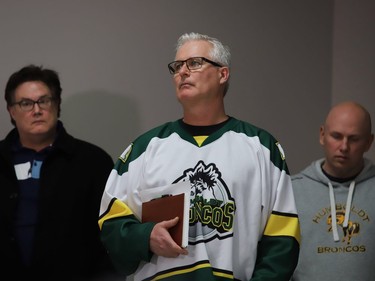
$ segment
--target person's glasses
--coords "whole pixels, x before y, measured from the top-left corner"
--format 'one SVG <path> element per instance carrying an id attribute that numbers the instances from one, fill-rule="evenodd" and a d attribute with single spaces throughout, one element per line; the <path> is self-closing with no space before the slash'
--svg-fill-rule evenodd
<path id="1" fill-rule="evenodd" d="M 168 64 L 168 68 L 171 74 L 175 74 L 179 72 L 183 65 L 186 63 L 186 67 L 187 67 L 189 71 L 194 70 L 200 69 L 205 61 L 217 67 L 222 67 L 222 65 L 206 58 L 204 57 L 193 57 L 185 60 L 182 60 L 174 61 Z"/>
<path id="2" fill-rule="evenodd" d="M 46 110 L 50 109 L 52 103 L 55 99 L 51 97 L 47 96 L 46 97 L 42 97 L 36 101 L 29 99 L 22 99 L 21 101 L 13 103 L 12 105 L 20 105 L 18 106 L 22 109 L 21 110 L 26 112 L 28 111 L 32 111 L 34 108 L 35 104 L 39 104 L 38 105 L 41 109 Z"/>

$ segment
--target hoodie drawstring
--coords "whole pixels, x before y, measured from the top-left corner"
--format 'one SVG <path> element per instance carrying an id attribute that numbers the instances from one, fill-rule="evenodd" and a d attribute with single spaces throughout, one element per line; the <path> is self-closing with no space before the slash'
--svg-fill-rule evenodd
<path id="1" fill-rule="evenodd" d="M 331 182 L 328 183 L 329 187 L 330 202 L 331 208 L 331 224 L 332 228 L 333 236 L 334 241 L 339 241 L 338 231 L 337 229 L 336 210 L 334 194 L 333 189 Z"/>
<path id="2" fill-rule="evenodd" d="M 334 241 L 339 241 L 339 238 L 337 224 L 336 210 L 336 206 L 333 188 L 331 182 L 328 182 L 329 188 L 330 201 L 331 209 L 331 220 L 333 236 Z M 347 227 L 348 225 L 350 213 L 354 190 L 355 185 L 355 181 L 352 181 L 349 187 L 349 191 L 348 195 L 344 215 L 345 213 L 344 218 L 343 227 Z"/>
<path id="3" fill-rule="evenodd" d="M 345 212 L 345 219 L 343 225 L 343 227 L 347 227 L 348 225 L 350 213 L 352 200 L 353 196 L 354 189 L 355 183 L 356 182 L 352 181 L 349 188 L 349 193 L 347 199 L 346 207 Z"/>

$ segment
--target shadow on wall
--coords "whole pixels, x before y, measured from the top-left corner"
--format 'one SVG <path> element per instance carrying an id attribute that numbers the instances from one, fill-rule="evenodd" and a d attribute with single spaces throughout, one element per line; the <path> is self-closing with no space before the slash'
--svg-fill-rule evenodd
<path id="1" fill-rule="evenodd" d="M 101 147 L 109 153 L 115 161 L 123 151 L 138 134 L 140 129 L 139 118 L 136 102 L 125 96 L 116 95 L 106 92 L 96 92 L 88 92 L 76 94 L 63 98 L 61 109 L 61 114 L 60 118 L 68 132 L 75 137 L 95 144 Z"/>

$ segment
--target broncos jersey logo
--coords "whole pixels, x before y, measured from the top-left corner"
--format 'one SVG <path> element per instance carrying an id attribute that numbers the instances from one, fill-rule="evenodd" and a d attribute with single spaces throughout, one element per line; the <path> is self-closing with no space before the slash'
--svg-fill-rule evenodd
<path id="1" fill-rule="evenodd" d="M 181 178 L 176 181 L 189 180 L 192 186 L 190 198 L 189 233 L 189 244 L 196 244 L 202 242 L 206 242 L 215 238 L 223 238 L 233 235 L 233 228 L 234 216 L 236 208 L 235 202 L 230 193 L 225 183 L 221 178 L 221 174 L 215 164 L 210 164 L 206 165 L 203 161 L 199 161 L 194 168 L 186 170 Z"/>

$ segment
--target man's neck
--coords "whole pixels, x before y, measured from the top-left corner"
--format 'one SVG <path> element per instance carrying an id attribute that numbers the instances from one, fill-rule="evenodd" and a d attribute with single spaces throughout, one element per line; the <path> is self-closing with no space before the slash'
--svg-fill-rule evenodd
<path id="1" fill-rule="evenodd" d="M 21 136 L 20 134 L 20 142 L 23 147 L 29 148 L 34 150 L 38 152 L 45 148 L 49 146 L 53 143 L 56 134 L 54 133 L 55 134 L 51 134 L 45 135 L 47 134 L 39 135 L 27 135 Z"/>

